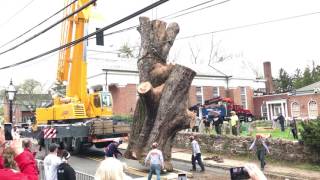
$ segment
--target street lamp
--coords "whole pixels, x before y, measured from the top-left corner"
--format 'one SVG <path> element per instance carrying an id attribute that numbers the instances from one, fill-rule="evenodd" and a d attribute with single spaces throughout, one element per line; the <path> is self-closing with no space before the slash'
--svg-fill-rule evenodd
<path id="1" fill-rule="evenodd" d="M 12 80 L 10 80 L 10 83 L 6 91 L 8 102 L 9 100 L 9 120 L 11 124 L 12 122 L 13 116 L 13 112 L 12 103 L 15 97 L 16 92 L 17 92 L 13 84 L 12 85 Z"/>

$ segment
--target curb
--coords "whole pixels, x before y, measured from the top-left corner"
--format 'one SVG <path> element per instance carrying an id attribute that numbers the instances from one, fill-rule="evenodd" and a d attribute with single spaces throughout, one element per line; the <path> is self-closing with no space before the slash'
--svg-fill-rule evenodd
<path id="1" fill-rule="evenodd" d="M 305 177 L 303 178 L 291 176 L 281 174 L 277 174 L 270 172 L 266 172 L 265 170 L 264 174 L 269 178 L 279 179 L 280 177 L 280 179 L 289 180 L 304 180 L 307 178 Z M 214 168 L 221 169 L 229 171 L 230 168 L 232 168 L 232 166 L 220 165 L 215 165 L 208 163 L 204 161 L 203 160 L 203 164 L 207 167 L 211 167 Z M 176 158 L 172 158 L 172 160 L 188 163 L 192 163 L 190 161 Z"/>

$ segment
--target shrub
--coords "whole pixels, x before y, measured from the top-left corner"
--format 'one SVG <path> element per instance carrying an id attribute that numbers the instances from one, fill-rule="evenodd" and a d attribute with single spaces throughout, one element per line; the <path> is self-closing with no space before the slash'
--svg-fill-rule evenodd
<path id="1" fill-rule="evenodd" d="M 115 115 L 111 118 L 116 121 L 120 121 L 127 122 L 131 124 L 133 121 L 133 117 L 132 116 L 120 115 Z"/>
<path id="2" fill-rule="evenodd" d="M 315 121 L 304 122 L 300 125 L 302 125 L 301 137 L 303 141 L 304 144 L 310 148 L 310 150 L 316 153 L 320 154 L 320 120 L 313 120 Z"/>

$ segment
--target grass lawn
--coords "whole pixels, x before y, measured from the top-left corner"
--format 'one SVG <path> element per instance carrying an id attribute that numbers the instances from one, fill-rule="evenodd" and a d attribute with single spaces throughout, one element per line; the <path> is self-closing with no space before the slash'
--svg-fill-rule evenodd
<path id="1" fill-rule="evenodd" d="M 279 138 L 281 139 L 294 140 L 293 135 L 292 135 L 290 127 L 287 127 L 284 132 L 281 132 L 280 128 L 273 129 L 269 127 L 272 127 L 270 126 L 265 126 L 261 124 L 262 125 L 255 128 L 254 127 L 251 133 L 251 134 L 247 131 L 242 131 L 241 135 L 244 136 L 250 136 L 254 137 L 257 133 L 260 134 L 270 134 L 271 136 L 271 138 L 275 139 Z M 301 125 L 299 123 L 298 126 L 298 131 L 299 133 L 299 129 L 301 129 Z M 298 133 L 298 135 L 299 139 L 301 138 Z M 248 124 L 247 124 L 243 126 L 248 126 Z"/>
<path id="2" fill-rule="evenodd" d="M 244 131 L 240 134 L 243 136 L 252 136 L 254 137 L 257 133 L 260 134 L 270 134 L 271 136 L 271 138 L 275 139 L 279 138 L 281 139 L 294 140 L 293 136 L 290 129 L 288 128 L 283 132 L 282 133 L 280 129 L 267 129 L 269 130 L 256 129 L 252 131 L 251 135 L 247 132 L 249 131 Z"/>

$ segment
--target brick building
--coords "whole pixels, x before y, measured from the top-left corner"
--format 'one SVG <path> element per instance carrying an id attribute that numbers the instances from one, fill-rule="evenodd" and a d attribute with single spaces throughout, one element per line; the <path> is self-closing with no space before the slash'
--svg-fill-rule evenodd
<path id="1" fill-rule="evenodd" d="M 274 94 L 273 89 L 272 81 L 271 66 L 269 62 L 264 63 L 264 71 L 266 79 L 266 95 L 258 96 L 253 96 L 254 112 L 255 117 L 262 117 L 269 120 L 273 119 L 280 113 L 284 115 L 288 119 L 295 117 L 301 119 L 314 119 L 319 116 L 320 100 L 320 82 L 315 83 L 298 89 L 293 92 L 277 94 Z"/>
<path id="2" fill-rule="evenodd" d="M 217 63 L 211 67 L 207 65 L 192 64 L 186 65 L 198 73 L 197 74 L 192 83 L 189 95 L 189 105 L 191 106 L 197 104 L 203 104 L 205 100 L 219 96 L 232 98 L 236 104 L 242 105 L 243 107 L 254 111 L 253 102 L 253 95 L 256 90 L 265 88 L 265 79 L 257 79 L 251 68 L 247 64 L 245 60 L 239 59 L 234 59 L 225 62 Z M 133 114 L 138 96 L 136 89 L 139 79 L 138 73 L 136 65 L 136 60 L 132 59 L 117 59 L 119 60 L 114 60 L 102 66 L 100 65 L 96 67 L 102 69 L 104 73 L 101 73 L 88 78 L 88 86 L 103 85 L 104 90 L 109 91 L 112 96 L 113 102 L 113 113 L 116 115 L 129 115 Z"/>

